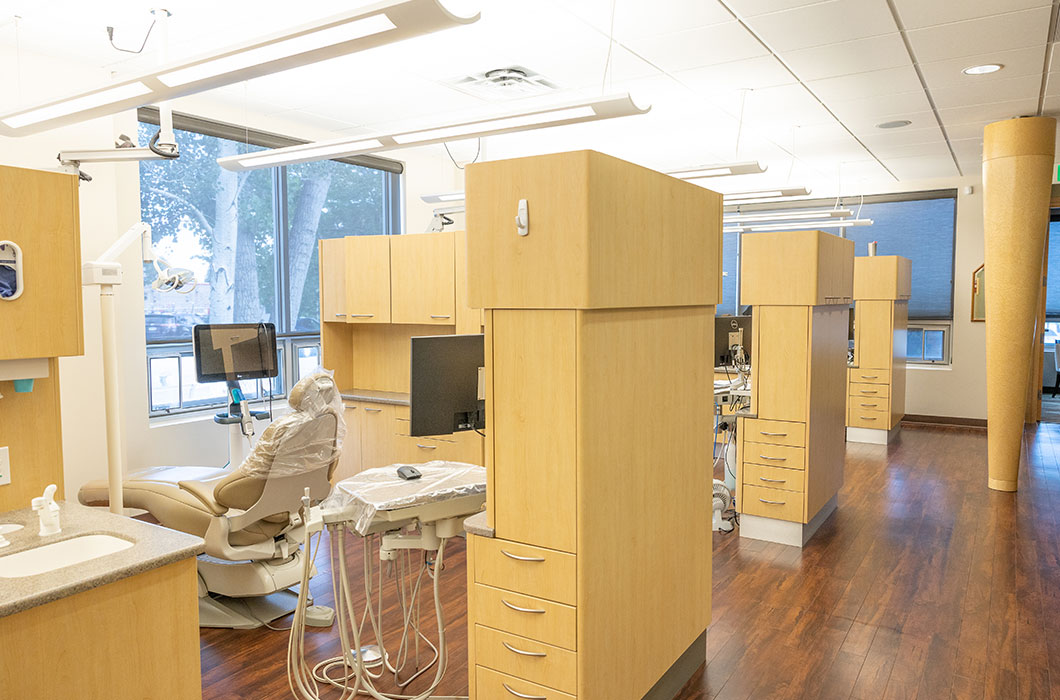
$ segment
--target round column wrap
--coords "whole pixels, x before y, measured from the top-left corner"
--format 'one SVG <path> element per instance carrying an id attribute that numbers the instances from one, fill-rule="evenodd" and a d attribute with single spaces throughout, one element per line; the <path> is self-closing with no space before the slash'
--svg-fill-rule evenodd
<path id="1" fill-rule="evenodd" d="M 1056 119 L 1035 117 L 1006 120 L 987 125 L 984 134 L 983 160 L 985 271 L 987 278 L 986 313 L 986 341 L 989 487 L 996 490 L 1015 491 L 1017 486 L 1027 393 L 1031 372 L 1031 351 L 1039 297 L 1049 215 L 1049 205 L 1056 136 Z"/>

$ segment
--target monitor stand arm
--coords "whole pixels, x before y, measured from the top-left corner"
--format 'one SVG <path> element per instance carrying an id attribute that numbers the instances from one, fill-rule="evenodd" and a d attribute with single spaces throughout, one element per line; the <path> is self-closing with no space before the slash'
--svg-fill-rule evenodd
<path id="1" fill-rule="evenodd" d="M 243 438 L 251 438 L 255 433 L 253 419 L 264 420 L 270 418 L 271 414 L 267 411 L 252 411 L 237 381 L 229 380 L 227 384 L 229 403 L 227 412 L 215 414 L 214 419 L 215 423 L 229 426 L 229 466 L 233 468 L 238 466 L 242 463 L 244 455 L 243 444 Z"/>

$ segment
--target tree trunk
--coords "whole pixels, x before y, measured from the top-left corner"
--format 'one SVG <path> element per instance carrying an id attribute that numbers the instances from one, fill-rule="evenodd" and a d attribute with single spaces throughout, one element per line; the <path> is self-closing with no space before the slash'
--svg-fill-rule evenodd
<path id="1" fill-rule="evenodd" d="M 235 289 L 235 300 L 234 319 L 240 322 L 254 323 L 269 320 L 264 317 L 265 311 L 260 303 L 259 280 L 256 255 L 257 249 L 253 230 L 243 229 L 238 231 L 236 252 Z"/>
<path id="2" fill-rule="evenodd" d="M 289 278 L 292 320 L 292 325 L 297 325 L 298 316 L 301 306 L 308 271 L 317 240 L 317 230 L 332 178 L 330 172 L 325 172 L 304 181 L 301 189 L 288 234 Z"/>
<path id="3" fill-rule="evenodd" d="M 215 195 L 215 221 L 212 234 L 212 253 L 211 266 L 208 278 L 210 284 L 209 317 L 211 323 L 232 323 L 234 318 L 235 284 L 235 269 L 238 225 L 238 203 L 239 177 L 237 173 L 219 169 Z M 221 139 L 217 157 L 236 155 L 238 143 Z"/>

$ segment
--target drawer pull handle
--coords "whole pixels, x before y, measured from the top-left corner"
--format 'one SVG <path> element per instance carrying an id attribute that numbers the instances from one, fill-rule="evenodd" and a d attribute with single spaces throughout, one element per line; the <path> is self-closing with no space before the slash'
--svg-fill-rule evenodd
<path id="1" fill-rule="evenodd" d="M 357 318 L 370 318 L 374 317 L 374 314 L 350 314 L 350 317 Z"/>
<path id="2" fill-rule="evenodd" d="M 874 408 L 878 407 L 878 403 L 867 404 L 862 402 L 861 407 Z"/>
<path id="3" fill-rule="evenodd" d="M 765 460 L 774 461 L 786 461 L 786 458 L 774 457 L 772 457 L 764 455 L 760 455 L 760 458 Z"/>
<path id="4" fill-rule="evenodd" d="M 763 477 L 759 476 L 760 480 L 764 482 L 775 483 L 779 483 L 783 484 L 786 483 L 786 480 L 775 479 Z"/>
<path id="5" fill-rule="evenodd" d="M 543 609 L 538 609 L 524 608 L 514 605 L 503 599 L 501 601 L 505 606 L 514 611 L 523 613 L 538 614 L 543 614 L 547 611 Z"/>
<path id="6" fill-rule="evenodd" d="M 510 651 L 516 654 L 524 656 L 541 658 L 545 658 L 547 654 L 543 652 L 530 652 L 518 649 L 510 645 L 506 642 L 502 641 L 503 646 Z"/>
<path id="7" fill-rule="evenodd" d="M 347 315 L 344 313 L 334 313 L 335 317 L 344 317 Z"/>
<path id="8" fill-rule="evenodd" d="M 862 379 L 875 379 L 879 377 L 876 375 L 862 375 Z"/>
<path id="9" fill-rule="evenodd" d="M 772 432 L 760 431 L 760 434 L 764 436 L 777 437 L 787 437 L 787 433 Z"/>
<path id="10" fill-rule="evenodd" d="M 787 502 L 782 502 L 763 499 L 764 498 L 759 498 L 759 501 L 765 504 L 774 505 L 785 505 L 786 503 Z"/>
<path id="11" fill-rule="evenodd" d="M 863 420 L 877 420 L 877 418 L 875 417 L 871 417 L 862 415 L 861 418 Z"/>
<path id="12" fill-rule="evenodd" d="M 381 412 L 382 410 L 383 409 L 375 408 L 370 408 L 366 407 L 364 410 L 368 412 Z"/>
<path id="13" fill-rule="evenodd" d="M 502 549 L 501 552 L 504 556 L 514 560 L 526 562 L 544 562 L 546 558 L 540 557 L 529 557 L 517 555 L 511 553 L 507 551 Z"/>
<path id="14" fill-rule="evenodd" d="M 437 449 L 438 446 L 434 445 L 426 445 L 417 443 L 417 447 L 424 449 L 430 450 Z"/>
<path id="15" fill-rule="evenodd" d="M 436 319 L 447 319 L 451 318 L 451 315 L 441 315 L 433 314 L 429 316 L 431 317 L 429 318 Z"/>
<path id="16" fill-rule="evenodd" d="M 860 393 L 865 394 L 876 394 L 879 392 L 875 390 L 860 390 Z"/>
<path id="17" fill-rule="evenodd" d="M 521 698 L 524 700 L 549 700 L 546 696 L 531 695 L 520 693 L 514 690 L 506 683 L 501 683 L 507 692 L 516 697 Z"/>

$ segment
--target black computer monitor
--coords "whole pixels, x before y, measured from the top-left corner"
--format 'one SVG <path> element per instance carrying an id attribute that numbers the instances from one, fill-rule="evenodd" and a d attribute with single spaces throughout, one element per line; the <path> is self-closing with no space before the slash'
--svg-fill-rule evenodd
<path id="1" fill-rule="evenodd" d="M 278 375 L 276 331 L 273 323 L 246 323 L 242 324 L 202 324 L 193 326 L 193 346 L 197 379 L 201 383 L 224 381 L 233 382 L 245 379 L 272 378 Z"/>
<path id="2" fill-rule="evenodd" d="M 410 435 L 417 436 L 447 434 L 484 427 L 483 403 L 478 400 L 478 384 L 479 368 L 484 367 L 484 336 L 480 334 L 466 335 L 424 336 L 411 338 L 410 417 Z"/>
<path id="3" fill-rule="evenodd" d="M 715 316 L 715 329 L 714 366 L 731 366 L 733 362 L 731 347 L 735 345 L 740 345 L 744 348 L 746 358 L 751 358 L 751 315 L 743 315 L 739 316 Z"/>

